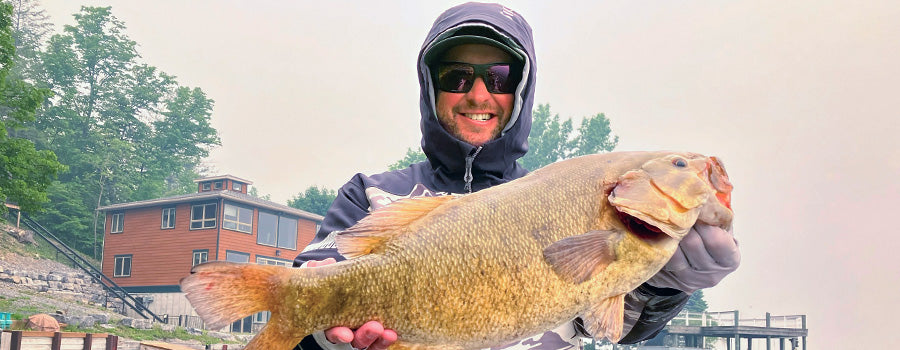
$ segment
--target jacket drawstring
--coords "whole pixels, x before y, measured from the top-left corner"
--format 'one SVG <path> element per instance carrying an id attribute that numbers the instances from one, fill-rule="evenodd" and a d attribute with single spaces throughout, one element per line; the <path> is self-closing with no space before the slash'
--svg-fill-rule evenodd
<path id="1" fill-rule="evenodd" d="M 470 155 L 465 158 L 466 164 L 464 179 L 465 183 L 464 189 L 465 193 L 472 193 L 472 183 L 473 179 L 472 170 L 473 163 L 475 158 L 482 149 L 482 146 L 479 146 L 474 152 L 474 153 Z"/>

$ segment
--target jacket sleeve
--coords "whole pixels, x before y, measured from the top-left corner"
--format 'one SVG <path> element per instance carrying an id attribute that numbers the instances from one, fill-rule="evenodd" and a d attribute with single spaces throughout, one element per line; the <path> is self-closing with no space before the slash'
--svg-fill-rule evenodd
<path id="1" fill-rule="evenodd" d="M 338 253 L 333 237 L 339 232 L 353 225 L 364 217 L 369 214 L 369 203 L 364 190 L 361 175 L 357 174 L 339 190 L 335 199 L 327 212 L 320 228 L 312 242 L 294 259 L 293 266 L 300 267 L 308 261 L 313 260 L 322 260 L 328 258 L 335 258 L 338 262 L 347 259 Z M 325 339 L 324 332 L 320 331 L 305 337 L 293 350 L 353 350 L 349 344 L 333 344 Z"/>
<path id="2" fill-rule="evenodd" d="M 665 326 L 668 322 L 678 314 L 685 305 L 690 297 L 687 293 L 672 288 L 659 288 L 645 283 L 626 295 L 625 302 L 625 323 L 623 331 L 626 335 L 618 342 L 622 344 L 632 344 L 655 337 Z"/>
<path id="3" fill-rule="evenodd" d="M 298 267 L 311 260 L 323 260 L 327 258 L 335 258 L 338 262 L 346 259 L 338 253 L 335 243 L 334 237 L 337 233 L 350 227 L 369 214 L 370 205 L 366 196 L 362 181 L 362 174 L 358 174 L 340 188 L 335 199 L 327 211 L 319 230 L 310 244 L 294 259 L 293 266 Z"/>

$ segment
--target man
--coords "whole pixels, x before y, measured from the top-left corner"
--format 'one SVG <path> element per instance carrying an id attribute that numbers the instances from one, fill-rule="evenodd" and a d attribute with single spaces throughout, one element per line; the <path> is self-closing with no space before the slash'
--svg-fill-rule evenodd
<path id="1" fill-rule="evenodd" d="M 422 141 L 421 146 L 429 161 L 414 164 L 405 169 L 369 176 L 358 174 L 342 187 L 329 210 L 315 239 L 295 260 L 295 266 L 318 266 L 345 259 L 338 254 L 334 244 L 334 234 L 351 226 L 374 210 L 402 198 L 474 192 L 524 176 L 528 172 L 515 161 L 526 153 L 531 124 L 536 68 L 531 28 L 519 14 L 497 4 L 466 3 L 447 10 L 436 20 L 423 45 L 418 61 Z M 714 285 L 737 266 L 740 256 L 731 234 L 715 227 L 697 226 L 684 240 L 680 251 L 660 273 L 626 297 L 626 316 L 623 343 L 633 343 L 653 336 L 678 313 L 694 290 Z M 354 330 L 344 327 L 336 327 L 306 337 L 299 345 L 303 350 L 364 348 L 382 350 L 398 339 L 397 334 L 373 320 Z M 511 348 L 567 349 L 580 345 L 578 334 L 587 336 L 580 326 L 579 319 L 553 330 L 504 347 Z"/>

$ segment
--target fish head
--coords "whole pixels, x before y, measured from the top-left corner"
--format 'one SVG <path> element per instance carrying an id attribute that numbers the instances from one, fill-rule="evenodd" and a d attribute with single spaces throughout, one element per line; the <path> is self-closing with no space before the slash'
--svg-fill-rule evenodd
<path id="1" fill-rule="evenodd" d="M 708 224 L 730 227 L 732 216 L 730 198 L 732 186 L 721 162 L 716 157 L 708 157 L 694 153 L 669 153 L 645 162 L 637 169 L 630 170 L 621 175 L 608 198 L 610 204 L 618 210 L 619 218 L 629 231 L 643 237 L 654 237 L 662 233 L 670 237 L 680 240 L 698 220 Z"/>

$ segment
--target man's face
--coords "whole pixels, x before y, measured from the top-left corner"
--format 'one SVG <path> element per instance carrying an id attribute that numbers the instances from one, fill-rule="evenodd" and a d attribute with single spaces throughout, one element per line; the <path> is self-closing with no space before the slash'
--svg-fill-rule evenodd
<path id="1" fill-rule="evenodd" d="M 514 102 L 514 94 L 493 94 L 488 91 L 482 78 L 478 77 L 469 91 L 464 93 L 454 93 L 438 91 L 436 99 L 436 112 L 439 120 L 444 129 L 459 139 L 475 146 L 480 146 L 498 137 L 510 118 Z M 463 44 L 452 48 L 446 52 L 442 58 L 443 62 L 461 62 L 473 64 L 500 63 L 512 63 L 513 59 L 505 52 L 493 46 L 480 44 Z"/>

